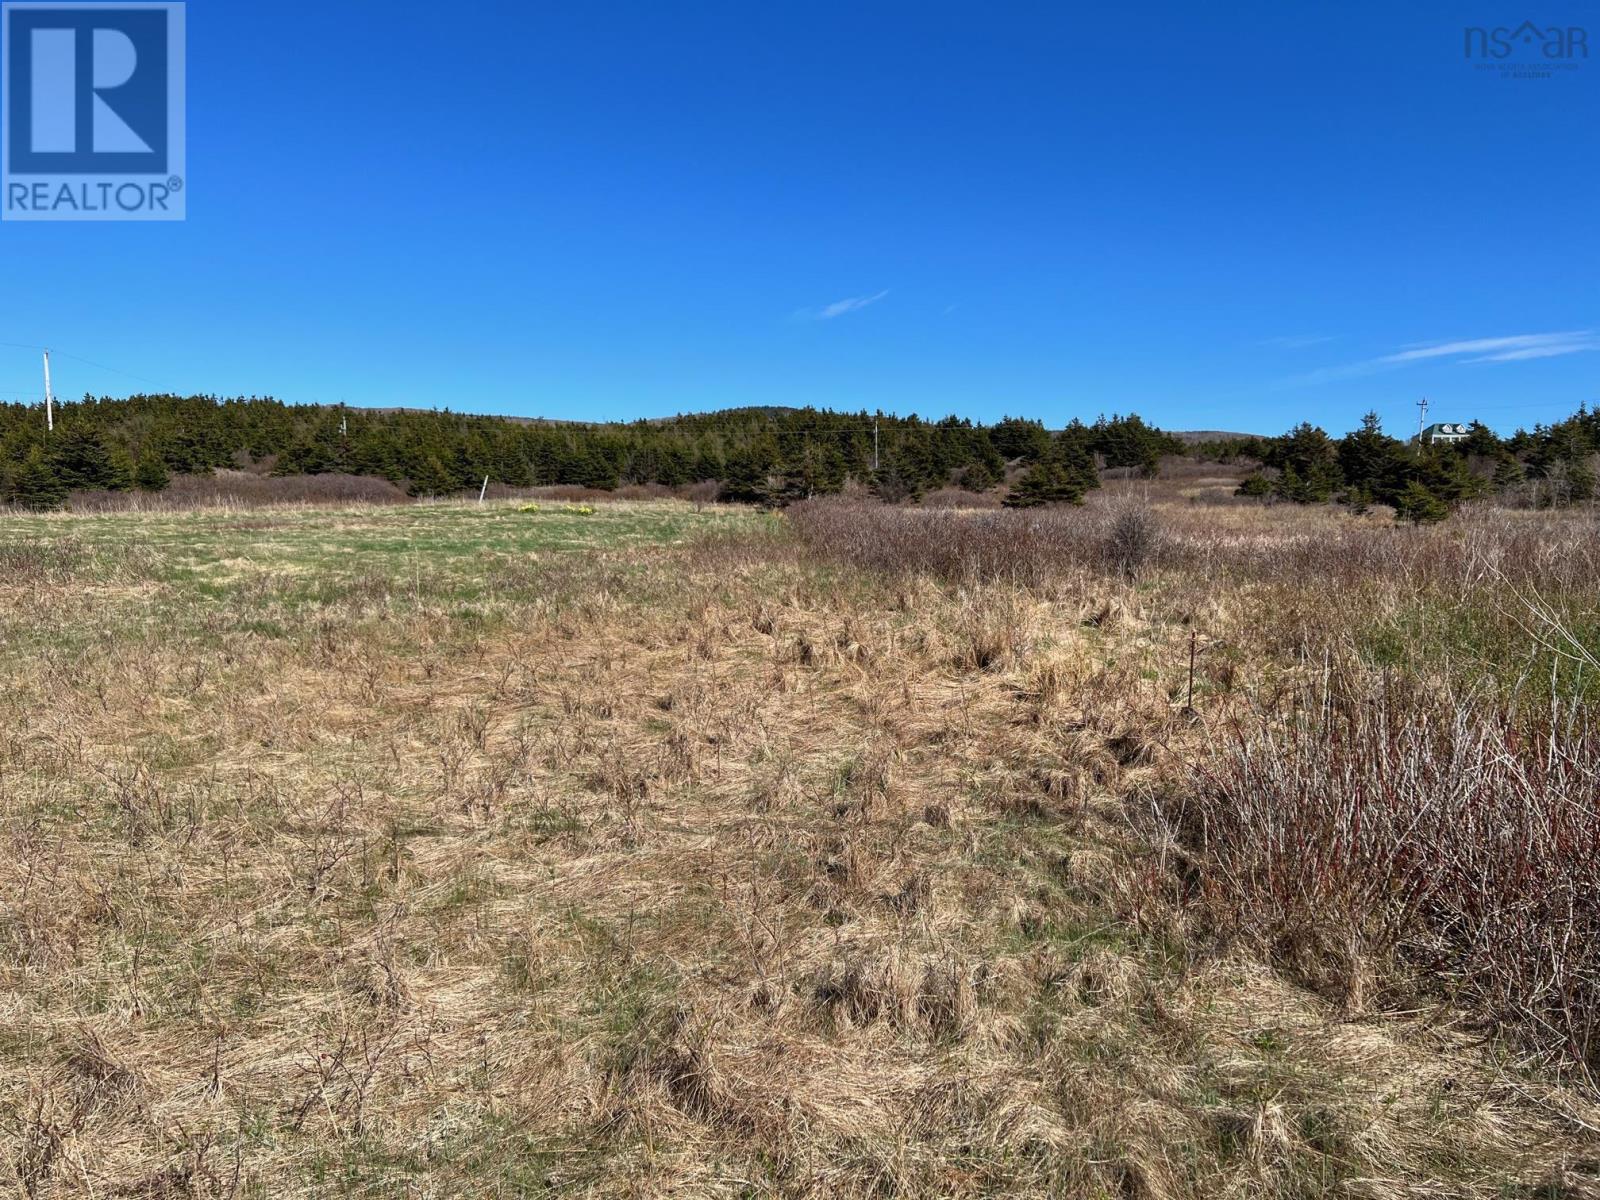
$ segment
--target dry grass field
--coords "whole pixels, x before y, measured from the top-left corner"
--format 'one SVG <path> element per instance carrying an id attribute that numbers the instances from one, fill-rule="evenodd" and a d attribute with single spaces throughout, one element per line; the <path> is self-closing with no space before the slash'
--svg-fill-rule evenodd
<path id="1" fill-rule="evenodd" d="M 1222 503 L 1229 481 L 1199 480 L 1151 497 L 1130 481 L 1070 513 L 917 511 L 813 502 L 780 517 L 676 503 L 432 505 L 0 518 L 0 1194 L 34 1197 L 592 1196 L 1551 1197 L 1600 1195 L 1600 1049 L 1589 1039 L 1600 953 L 1594 662 L 1600 545 L 1594 514 L 1466 513 L 1438 529 L 1399 529 L 1384 517 Z"/>

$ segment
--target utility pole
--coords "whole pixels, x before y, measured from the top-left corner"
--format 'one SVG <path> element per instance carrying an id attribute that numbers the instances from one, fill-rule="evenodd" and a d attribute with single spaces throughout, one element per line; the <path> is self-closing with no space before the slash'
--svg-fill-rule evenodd
<path id="1" fill-rule="evenodd" d="M 874 441 L 873 464 L 873 472 L 879 471 L 879 427 L 878 420 L 875 416 L 873 433 Z"/>
<path id="2" fill-rule="evenodd" d="M 1419 410 L 1419 419 L 1417 439 L 1418 454 L 1422 454 L 1423 442 L 1423 432 L 1425 425 L 1428 403 L 1427 397 L 1422 397 L 1417 403 Z"/>
<path id="3" fill-rule="evenodd" d="M 43 365 L 45 400 L 47 423 L 47 432 L 53 432 L 53 398 L 51 386 L 49 353 L 46 348 L 43 352 Z"/>

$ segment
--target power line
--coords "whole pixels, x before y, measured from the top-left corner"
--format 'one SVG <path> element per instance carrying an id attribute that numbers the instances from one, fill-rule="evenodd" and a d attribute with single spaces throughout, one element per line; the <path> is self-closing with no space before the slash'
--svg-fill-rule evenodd
<path id="1" fill-rule="evenodd" d="M 126 370 L 90 360 L 74 354 L 57 349 L 52 352 L 59 358 L 66 358 L 96 369 L 118 374 L 160 388 L 166 386 L 158 382 Z M 43 346 L 5 341 L 0 342 L 0 346 L 43 352 L 49 349 Z"/>

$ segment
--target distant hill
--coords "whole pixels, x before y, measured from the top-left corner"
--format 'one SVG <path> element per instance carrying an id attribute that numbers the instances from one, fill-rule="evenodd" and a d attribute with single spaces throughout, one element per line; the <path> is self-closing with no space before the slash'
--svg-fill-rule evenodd
<path id="1" fill-rule="evenodd" d="M 639 418 L 632 422 L 622 421 L 585 422 L 567 419 L 494 414 L 490 418 L 528 426 L 579 426 L 590 424 L 622 426 L 632 424 L 655 426 L 669 425 L 678 421 L 721 417 L 725 418 L 759 416 L 774 418 L 786 418 L 809 411 L 798 406 L 747 406 L 653 417 Z M 1210 441 L 1264 437 L 1268 435 L 1210 430 L 1164 431 L 1187 445 Z M 357 408 L 351 405 L 351 410 L 383 415 L 406 413 L 424 413 L 436 410 L 398 406 Z M 886 415 L 883 419 L 886 425 L 897 422 L 903 419 Z M 463 413 L 457 415 L 474 417 L 491 415 Z M 812 410 L 837 415 L 830 410 Z"/>
<path id="2" fill-rule="evenodd" d="M 586 421 L 571 419 L 503 414 L 490 414 L 451 410 L 455 415 L 475 419 L 497 420 L 525 426 L 579 427 L 591 425 L 621 427 L 631 425 L 663 426 L 687 419 L 719 417 L 761 416 L 780 418 L 807 411 L 793 406 L 743 406 L 733 408 L 676 414 L 669 416 L 643 417 L 632 420 Z M 433 413 L 443 409 L 400 406 L 372 407 L 348 406 L 349 410 L 378 415 Z M 313 407 L 336 407 L 327 405 L 317 405 Z M 884 417 L 886 423 L 892 418 Z"/>
<path id="3" fill-rule="evenodd" d="M 1267 436 L 1258 434 L 1209 430 L 1198 430 L 1196 431 L 1166 431 L 1173 437 L 1187 444 L 1193 444 L 1202 442 L 1254 438 L 1261 438 Z"/>
<path id="4" fill-rule="evenodd" d="M 521 425 L 547 426 L 575 425 L 584 423 L 558 419 L 497 414 L 483 414 L 456 412 L 455 415 L 475 419 L 499 420 Z M 391 416 L 399 414 L 425 414 L 445 411 L 440 409 L 403 406 L 389 406 L 383 407 L 346 405 L 348 411 L 384 416 Z M 319 404 L 312 407 L 320 408 L 335 408 L 340 406 Z"/>

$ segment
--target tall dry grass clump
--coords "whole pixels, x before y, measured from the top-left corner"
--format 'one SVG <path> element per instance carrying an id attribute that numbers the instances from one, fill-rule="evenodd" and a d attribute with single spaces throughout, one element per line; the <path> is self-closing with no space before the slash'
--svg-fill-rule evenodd
<path id="1" fill-rule="evenodd" d="M 1240 729 L 1231 744 L 1199 767 L 1193 794 L 1175 802 L 1169 813 L 1197 856 L 1203 896 L 1313 981 L 1336 988 L 1358 1007 L 1373 986 L 1442 988 L 1450 998 L 1549 1058 L 1572 1064 L 1592 1082 L 1600 1053 L 1600 729 L 1579 705 L 1534 715 L 1480 699 L 1452 699 L 1397 685 L 1374 689 L 1357 685 L 1286 720 L 1263 720 Z"/>
<path id="2" fill-rule="evenodd" d="M 1104 564 L 1125 578 L 1134 579 L 1144 567 L 1158 556 L 1161 545 L 1161 532 L 1154 514 L 1149 507 L 1134 501 L 1126 501 L 1119 504 L 1112 513 L 1104 533 L 1102 552 Z"/>
<path id="3" fill-rule="evenodd" d="M 902 508 L 871 503 L 831 500 L 805 502 L 788 509 L 789 522 L 805 547 L 815 555 L 879 571 L 927 575 L 950 582 L 1005 581 L 1030 586 L 1043 584 L 1067 569 L 1083 567 L 1131 576 L 1157 558 L 1165 542 L 1152 509 L 1130 499 L 1084 507 L 1029 510 Z"/>

